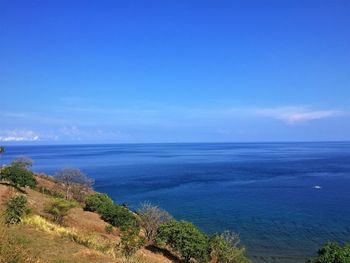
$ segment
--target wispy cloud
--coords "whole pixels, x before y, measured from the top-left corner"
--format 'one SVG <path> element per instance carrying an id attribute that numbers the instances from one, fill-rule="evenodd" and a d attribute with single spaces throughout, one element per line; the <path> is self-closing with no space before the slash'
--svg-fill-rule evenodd
<path id="1" fill-rule="evenodd" d="M 60 126 L 60 133 L 63 135 L 78 135 L 82 132 L 77 128 L 77 125 L 97 125 L 106 124 L 129 123 L 139 124 L 166 123 L 174 119 L 179 126 L 179 119 L 203 119 L 222 118 L 227 119 L 244 116 L 248 118 L 255 117 L 266 117 L 280 120 L 290 124 L 334 117 L 342 115 L 349 115 L 348 112 L 336 109 L 313 109 L 309 107 L 301 106 L 261 107 L 220 107 L 222 108 L 212 107 L 201 108 L 195 107 L 176 107 L 169 105 L 161 106 L 150 108 L 119 108 L 97 107 L 93 105 L 81 107 L 76 106 L 72 107 L 63 107 L 49 116 L 45 113 L 31 112 L 0 112 L 0 116 L 9 120 L 18 120 L 17 122 L 29 121 L 42 124 Z"/>
<path id="2" fill-rule="evenodd" d="M 106 107 L 98 107 L 94 104 L 83 107 L 75 106 L 57 109 L 50 114 L 43 112 L 0 112 L 0 117 L 3 121 L 2 125 L 9 130 L 0 130 L 0 141 L 6 142 L 33 141 L 92 141 L 96 140 L 103 141 L 131 141 L 146 137 L 157 137 L 152 133 L 159 134 L 171 132 L 175 134 L 187 133 L 200 134 L 204 131 L 209 134 L 215 130 L 223 136 L 234 136 L 238 134 L 250 134 L 246 127 L 260 127 L 260 119 L 281 121 L 280 127 L 283 128 L 284 124 L 291 125 L 340 116 L 346 118 L 350 116 L 349 111 L 325 108 L 315 108 L 304 106 L 260 107 L 178 107 L 170 105 L 161 105 L 150 107 L 130 108 Z M 21 130 L 18 126 L 26 128 Z"/>
<path id="3" fill-rule="evenodd" d="M 85 127 L 81 128 L 75 125 L 71 126 L 65 126 L 57 130 L 56 137 L 60 139 L 71 141 L 97 140 L 117 140 L 115 141 L 122 140 L 126 140 L 131 138 L 130 134 L 125 133 L 115 129 L 116 128 L 104 129 L 93 127 Z"/>
<path id="4" fill-rule="evenodd" d="M 295 124 L 295 123 L 311 121 L 321 119 L 333 117 L 338 116 L 344 113 L 344 112 L 337 110 L 312 110 L 305 107 L 277 107 L 275 108 L 260 108 L 253 110 L 256 114 L 261 116 L 270 117 L 283 121 L 289 124 Z"/>
<path id="5" fill-rule="evenodd" d="M 0 136 L 0 141 L 5 142 L 14 142 L 33 141 L 37 141 L 41 138 L 36 133 L 30 130 L 22 130 L 14 129 L 16 130 L 5 131 L 4 130 Z"/>

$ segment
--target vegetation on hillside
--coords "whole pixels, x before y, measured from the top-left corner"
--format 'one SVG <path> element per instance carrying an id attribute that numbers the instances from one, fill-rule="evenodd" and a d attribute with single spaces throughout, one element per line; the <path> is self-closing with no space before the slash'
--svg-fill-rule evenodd
<path id="1" fill-rule="evenodd" d="M 17 159 L 13 161 L 10 165 L 6 166 L 0 170 L 0 181 L 3 181 L 16 188 L 26 187 L 27 186 L 31 187 L 35 187 L 37 183 L 33 172 L 29 170 L 31 163 L 30 159 L 26 159 L 20 158 L 22 159 Z"/>
<path id="2" fill-rule="evenodd" d="M 106 195 L 106 194 L 99 193 L 95 193 L 88 196 L 85 201 L 85 208 L 84 208 L 86 211 L 97 212 L 101 215 L 102 211 L 107 209 L 108 207 L 113 206 L 113 200 Z"/>
<path id="3" fill-rule="evenodd" d="M 128 258 L 137 252 L 137 250 L 141 248 L 144 244 L 144 238 L 139 235 L 139 233 L 132 228 L 128 228 L 130 229 L 126 229 L 122 230 L 120 244 L 119 242 L 119 246 L 123 254 Z"/>
<path id="4" fill-rule="evenodd" d="M 24 244 L 27 241 L 19 236 L 15 236 L 11 234 L 8 230 L 0 225 L 0 263 L 37 263 L 42 262 L 36 256 L 32 255 L 28 249 L 27 250 Z"/>
<path id="5" fill-rule="evenodd" d="M 145 232 L 145 236 L 148 242 L 153 242 L 155 237 L 157 233 L 158 228 L 161 223 L 168 221 L 172 219 L 172 217 L 169 213 L 162 209 L 148 202 L 143 202 L 145 203 L 142 203 L 138 211 L 138 215 L 140 216 L 142 226 Z"/>
<path id="6" fill-rule="evenodd" d="M 238 235 L 234 233 L 229 231 L 225 231 L 224 233 L 220 234 L 216 234 L 211 237 L 209 241 L 209 246 L 210 252 L 211 257 L 216 259 L 218 263 L 234 263 L 239 262 L 244 263 L 249 261 L 244 255 L 245 249 L 238 246 L 240 241 Z"/>
<path id="7" fill-rule="evenodd" d="M 64 216 L 66 216 L 69 210 L 77 205 L 75 201 L 67 200 L 60 198 L 54 198 L 49 202 L 51 203 L 46 204 L 45 209 L 44 211 L 48 213 L 52 218 L 53 221 L 57 223 L 62 223 Z"/>
<path id="8" fill-rule="evenodd" d="M 85 208 L 87 211 L 96 212 L 102 216 L 100 217 L 113 226 L 121 228 L 123 230 L 127 230 L 132 229 L 136 232 L 139 232 L 140 228 L 140 224 L 139 220 L 134 213 L 133 213 L 128 209 L 123 206 L 115 204 L 107 195 L 99 193 L 94 193 L 86 198 L 85 204 Z"/>
<path id="9" fill-rule="evenodd" d="M 55 180 L 62 183 L 65 189 L 65 198 L 68 199 L 72 198 L 77 199 L 80 201 L 84 201 L 84 196 L 81 196 L 82 190 L 87 188 L 91 188 L 94 182 L 94 180 L 90 178 L 89 178 L 82 172 L 78 169 L 72 168 L 66 168 L 57 172 L 54 176 Z"/>
<path id="10" fill-rule="evenodd" d="M 157 243 L 161 245 L 166 245 L 172 248 L 176 252 L 180 253 L 184 258 L 186 262 L 190 262 L 191 257 L 199 262 L 208 262 L 209 259 L 208 254 L 208 237 L 195 226 L 191 222 L 183 221 L 170 220 L 165 222 L 160 225 L 157 231 Z"/>
<path id="11" fill-rule="evenodd" d="M 318 257 L 316 258 L 312 258 L 307 261 L 307 263 L 349 263 L 350 261 L 350 245 L 347 245 L 341 246 L 337 243 L 333 242 L 327 242 L 318 252 Z"/>
<path id="12" fill-rule="evenodd" d="M 4 213 L 4 218 L 6 226 L 7 225 L 18 224 L 23 216 L 24 215 L 28 212 L 27 203 L 27 199 L 25 196 L 21 195 L 17 195 L 9 200 L 6 204 L 6 209 Z"/>

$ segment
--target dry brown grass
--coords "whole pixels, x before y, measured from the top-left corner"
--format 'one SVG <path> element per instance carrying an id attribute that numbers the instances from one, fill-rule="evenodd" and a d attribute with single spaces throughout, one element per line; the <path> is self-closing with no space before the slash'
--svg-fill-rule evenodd
<path id="1" fill-rule="evenodd" d="M 16 262 L 37 263 L 42 263 L 47 262 L 40 259 L 36 256 L 29 252 L 29 250 L 24 246 L 27 241 L 25 238 L 13 235 L 1 224 L 0 227 L 0 263 Z"/>
<path id="2" fill-rule="evenodd" d="M 86 231 L 91 231 L 101 233 L 99 234 L 104 235 L 107 237 L 116 239 L 115 238 L 120 235 L 118 235 L 118 230 L 116 230 L 111 234 L 107 234 L 105 228 L 107 224 L 106 222 L 102 220 L 98 214 L 96 213 L 85 211 L 80 207 L 75 207 L 77 208 L 72 208 L 68 213 L 64 220 L 64 224 L 70 227 L 72 227 L 80 229 Z"/>
<path id="3" fill-rule="evenodd" d="M 136 254 L 137 257 L 142 258 L 145 262 L 160 263 L 169 263 L 178 262 L 165 257 L 161 254 L 152 252 L 144 248 L 141 248 Z"/>
<path id="4" fill-rule="evenodd" d="M 6 244 L 8 253 L 6 254 L 0 252 L 0 259 L 0 263 L 10 262 L 9 259 L 13 258 L 17 259 L 16 263 L 43 263 L 50 262 L 54 263 L 58 262 L 71 263 L 83 263 L 87 262 L 96 263 L 116 263 L 121 262 L 102 253 L 85 247 L 69 240 L 68 238 L 64 238 L 41 231 L 35 229 L 24 225 L 17 226 L 14 226 L 10 228 L 3 228 L 6 234 L 4 239 L 3 235 L 1 235 L 2 231 L 0 231 L 0 241 L 5 240 L 5 243 L 0 242 L 0 246 Z M 7 240 L 13 240 L 13 243 L 10 247 Z M 20 255 L 17 257 L 13 257 L 13 255 Z M 6 260 L 4 259 L 4 255 L 6 255 Z"/>
<path id="5" fill-rule="evenodd" d="M 1 184 L 0 185 L 0 209 L 4 209 L 3 208 L 8 199 L 10 199 L 16 192 L 16 190 L 11 187 Z"/>
<path id="6" fill-rule="evenodd" d="M 103 237 L 92 232 L 88 233 L 85 233 L 80 230 L 75 229 L 61 226 L 53 223 L 38 215 L 32 215 L 22 218 L 22 224 L 30 226 L 50 234 L 58 236 L 67 238 L 72 241 L 76 243 L 84 246 L 101 252 L 106 255 L 117 258 L 117 251 L 115 250 L 116 246 L 116 241 L 111 240 L 103 238 Z"/>

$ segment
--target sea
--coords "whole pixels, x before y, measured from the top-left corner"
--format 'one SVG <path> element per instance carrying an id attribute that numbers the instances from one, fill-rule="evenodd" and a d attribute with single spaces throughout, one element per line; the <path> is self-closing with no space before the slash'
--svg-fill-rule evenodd
<path id="1" fill-rule="evenodd" d="M 95 190 L 106 193 L 118 204 L 126 203 L 131 209 L 136 210 L 142 202 L 148 201 L 165 209 L 177 219 L 191 221 L 208 234 L 229 230 L 239 234 L 248 256 L 254 262 L 284 262 L 289 263 L 304 262 L 307 257 L 314 256 L 323 243 L 330 240 L 342 243 L 350 242 L 350 142 L 294 142 L 292 143 L 196 143 L 140 144 L 76 145 L 60 145 L 42 146 L 25 145 L 7 146 L 5 154 L 0 158 L 0 164 L 7 163 L 19 156 L 28 156 L 34 160 L 33 170 L 53 175 L 62 168 L 79 168 L 90 177 L 95 179 Z"/>

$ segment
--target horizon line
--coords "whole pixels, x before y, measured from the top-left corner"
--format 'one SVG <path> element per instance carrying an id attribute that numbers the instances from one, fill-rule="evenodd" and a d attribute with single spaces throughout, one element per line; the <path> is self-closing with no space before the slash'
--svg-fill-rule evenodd
<path id="1" fill-rule="evenodd" d="M 169 144 L 258 144 L 269 143 L 273 144 L 282 143 L 350 143 L 350 140 L 306 140 L 284 141 L 286 140 L 276 141 L 270 141 L 224 141 L 220 142 L 220 141 L 214 142 L 216 141 L 200 142 L 143 142 L 112 142 L 108 143 L 108 142 L 77 143 L 53 143 L 45 144 L 47 143 L 40 144 L 42 143 L 24 142 L 12 142 L 0 143 L 1 146 L 59 146 L 74 146 L 105 145 L 134 145 Z"/>

